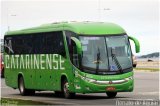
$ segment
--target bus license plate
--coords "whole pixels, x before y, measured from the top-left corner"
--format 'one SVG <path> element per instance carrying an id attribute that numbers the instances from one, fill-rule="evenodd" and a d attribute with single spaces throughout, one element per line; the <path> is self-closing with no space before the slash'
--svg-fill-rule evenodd
<path id="1" fill-rule="evenodd" d="M 109 91 L 115 91 L 116 90 L 115 87 L 107 87 L 106 90 Z"/>

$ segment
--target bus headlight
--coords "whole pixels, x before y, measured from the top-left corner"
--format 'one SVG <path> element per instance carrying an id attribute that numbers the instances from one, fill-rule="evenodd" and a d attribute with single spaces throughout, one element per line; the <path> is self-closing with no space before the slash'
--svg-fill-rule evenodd
<path id="1" fill-rule="evenodd" d="M 89 78 L 81 76 L 81 79 L 86 81 L 89 82 L 96 82 L 96 80 Z"/>
<path id="2" fill-rule="evenodd" d="M 96 80 L 92 79 L 86 77 L 85 80 L 88 82 L 96 82 Z"/>

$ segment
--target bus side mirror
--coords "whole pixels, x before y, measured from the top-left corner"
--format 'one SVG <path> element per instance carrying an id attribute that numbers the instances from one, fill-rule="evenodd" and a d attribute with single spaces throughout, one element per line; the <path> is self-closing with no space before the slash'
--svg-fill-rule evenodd
<path id="1" fill-rule="evenodd" d="M 70 38 L 75 42 L 77 49 L 77 53 L 80 54 L 82 53 L 82 47 L 81 43 L 77 38 L 73 37 Z"/>
<path id="2" fill-rule="evenodd" d="M 139 41 L 135 38 L 131 36 L 129 36 L 129 39 L 133 41 L 135 45 L 136 54 L 137 53 L 141 52 L 140 51 L 140 45 Z"/>

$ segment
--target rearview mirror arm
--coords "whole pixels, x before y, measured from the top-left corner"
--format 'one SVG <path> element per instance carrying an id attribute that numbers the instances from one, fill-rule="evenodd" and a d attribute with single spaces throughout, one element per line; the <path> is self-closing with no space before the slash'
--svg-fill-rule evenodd
<path id="1" fill-rule="evenodd" d="M 133 41 L 135 45 L 136 54 L 137 53 L 141 52 L 140 51 L 140 45 L 139 41 L 135 38 L 131 36 L 129 36 L 129 39 Z"/>

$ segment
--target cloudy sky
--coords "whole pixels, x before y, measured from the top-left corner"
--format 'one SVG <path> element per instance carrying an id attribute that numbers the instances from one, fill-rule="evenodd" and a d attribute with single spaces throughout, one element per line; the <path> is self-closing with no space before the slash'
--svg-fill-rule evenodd
<path id="1" fill-rule="evenodd" d="M 155 52 L 160 50 L 158 45 L 159 39 L 159 31 L 158 33 L 159 25 L 159 13 L 158 0 L 1 0 L 1 25 L 0 32 L 1 34 L 0 38 L 3 38 L 4 33 L 8 30 L 8 28 L 11 30 L 21 29 L 34 26 L 40 25 L 46 23 L 50 23 L 60 21 L 95 21 L 112 22 L 118 24 L 124 28 L 127 32 L 128 35 L 136 37 L 140 41 L 141 45 L 141 53 L 135 55 L 138 55 L 150 53 Z"/>

